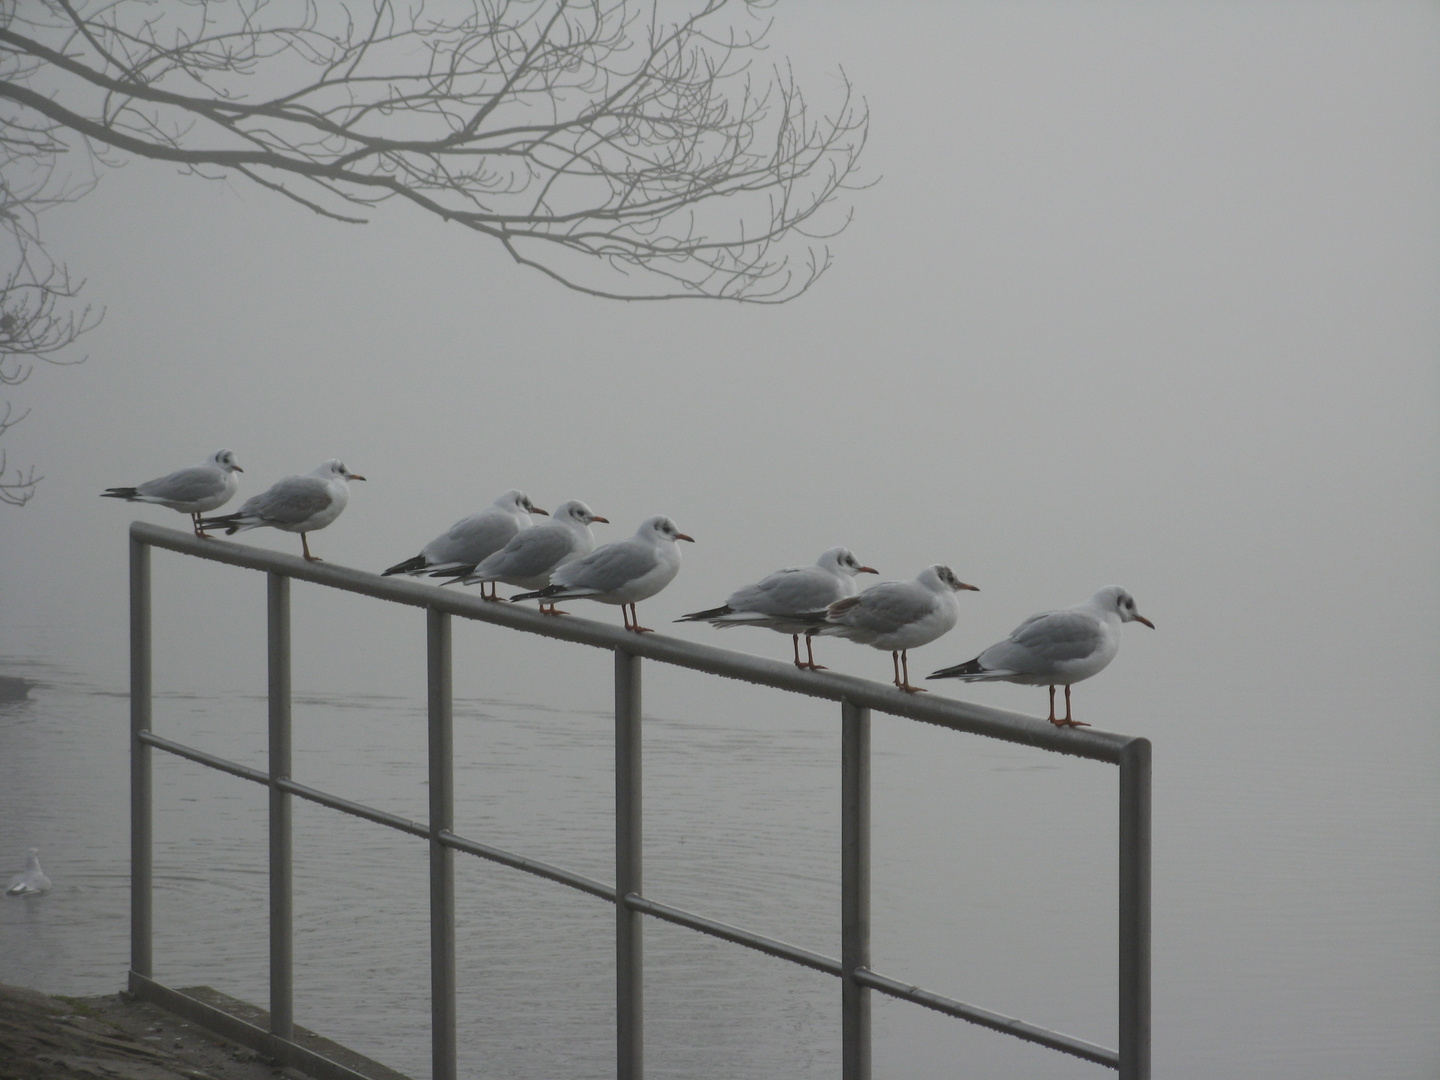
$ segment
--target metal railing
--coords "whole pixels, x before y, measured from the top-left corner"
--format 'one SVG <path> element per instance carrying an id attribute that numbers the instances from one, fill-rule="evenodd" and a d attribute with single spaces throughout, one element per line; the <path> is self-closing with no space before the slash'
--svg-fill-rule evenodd
<path id="1" fill-rule="evenodd" d="M 616 913 L 617 1078 L 643 1077 L 643 915 L 658 918 L 841 978 L 843 1080 L 869 1080 L 872 990 L 1119 1070 L 1121 1080 L 1148 1080 L 1150 1071 L 1150 742 L 1092 729 L 1060 729 L 1043 720 L 932 695 L 908 695 L 887 685 L 829 672 L 799 671 L 793 665 L 658 635 L 638 635 L 583 618 L 549 618 L 527 608 L 483 602 L 473 595 L 192 535 L 136 521 L 130 528 L 132 860 L 132 954 L 129 989 L 318 1077 L 354 1080 L 360 1075 L 297 1043 L 293 1015 L 291 799 L 298 797 L 428 840 L 430 849 L 432 1055 L 434 1080 L 456 1080 L 454 854 L 464 852 L 569 886 L 614 904 Z M 1115 764 L 1119 772 L 1118 990 L 1119 1044 L 1117 1051 L 949 998 L 875 972 L 870 965 L 870 719 L 872 710 L 1031 747 Z M 662 903 L 642 893 L 641 680 L 642 658 L 841 703 L 841 955 L 838 960 Z M 615 680 L 616 844 L 615 886 L 453 833 L 451 615 L 614 651 Z M 429 823 L 419 823 L 303 785 L 291 780 L 289 584 L 292 578 L 427 610 L 429 765 Z M 152 967 L 152 748 L 264 785 L 269 791 L 270 903 L 270 1004 L 268 1030 L 237 1019 L 154 980 Z M 262 772 L 165 739 L 151 732 L 150 548 L 155 547 L 267 573 L 270 767 Z"/>

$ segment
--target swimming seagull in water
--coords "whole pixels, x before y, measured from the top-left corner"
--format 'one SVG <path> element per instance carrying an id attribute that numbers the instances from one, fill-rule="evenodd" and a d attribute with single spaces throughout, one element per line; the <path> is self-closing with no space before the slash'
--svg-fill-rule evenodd
<path id="1" fill-rule="evenodd" d="M 201 522 L 201 514 L 217 509 L 231 499 L 238 489 L 239 480 L 235 473 L 243 472 L 230 449 L 220 449 L 200 464 L 184 468 L 134 487 L 108 488 L 101 496 L 164 506 L 191 515 L 195 536 L 208 539 Z"/>
<path id="2" fill-rule="evenodd" d="M 14 877 L 6 891 L 6 896 L 15 897 L 41 894 L 51 889 L 51 882 L 40 867 L 38 856 L 38 848 L 30 847 L 27 854 L 25 870 Z"/>
<path id="3" fill-rule="evenodd" d="M 553 571 L 563 565 L 589 554 L 594 548 L 594 537 L 589 526 L 594 522 L 608 523 L 608 519 L 596 514 L 582 501 L 568 500 L 557 507 L 551 521 L 518 531 L 504 547 L 483 559 L 463 581 L 464 585 L 481 584 L 492 583 L 492 600 L 494 583 L 500 582 L 526 589 L 543 589 L 551 583 Z M 546 614 L 563 614 L 552 605 L 542 601 L 539 609 Z"/>
<path id="4" fill-rule="evenodd" d="M 840 636 L 878 649 L 891 651 L 895 685 L 904 692 L 917 693 L 925 689 L 912 686 L 908 679 L 908 649 L 929 643 L 946 633 L 955 626 L 959 616 L 959 605 L 955 593 L 963 590 L 978 591 L 977 587 L 961 582 L 949 567 L 935 563 L 909 582 L 882 582 L 857 595 L 833 602 L 821 615 L 823 622 L 812 622 L 810 633 Z"/>
<path id="5" fill-rule="evenodd" d="M 779 570 L 731 594 L 723 606 L 685 615 L 676 622 L 707 622 L 716 627 L 757 626 L 792 635 L 795 665 L 800 669 L 823 670 L 814 660 L 810 631 L 814 624 L 804 616 L 819 611 L 836 601 L 858 593 L 856 574 L 878 572 L 862 564 L 847 547 L 836 547 L 825 551 L 813 565 Z M 798 641 L 801 634 L 806 635 L 808 660 L 800 660 Z"/>
<path id="6" fill-rule="evenodd" d="M 426 574 L 436 577 L 460 578 L 472 572 L 478 563 L 501 549 L 521 531 L 532 527 L 532 514 L 547 515 L 546 511 L 535 506 L 526 493 L 518 489 L 509 489 L 489 506 L 458 521 L 445 532 L 428 543 L 419 554 L 384 570 L 382 577 L 402 573 L 412 575 Z M 487 599 L 495 599 L 493 583 L 488 598 L 482 585 L 481 596 Z"/>
<path id="7" fill-rule="evenodd" d="M 680 567 L 681 558 L 676 540 L 694 542 L 693 538 L 681 532 L 672 520 L 663 516 L 655 516 L 646 520 L 632 537 L 604 545 L 587 555 L 558 567 L 551 575 L 552 585 L 512 597 L 512 601 L 536 599 L 553 603 L 580 597 L 621 606 L 626 630 L 638 633 L 652 632 L 639 624 L 635 604 L 658 593 L 674 579 Z"/>
<path id="8" fill-rule="evenodd" d="M 326 527 L 336 519 L 346 507 L 349 497 L 348 480 L 365 481 L 365 477 L 349 472 L 341 461 L 331 458 L 308 474 L 288 477 L 279 481 L 266 491 L 247 500 L 237 513 L 200 520 L 201 528 L 224 528 L 227 535 L 266 526 L 301 535 L 303 556 L 308 561 L 323 561 L 309 552 L 307 533 Z"/>
<path id="9" fill-rule="evenodd" d="M 1137 612 L 1135 599 L 1120 586 L 1111 586 L 1097 592 L 1090 600 L 1072 607 L 1033 615 L 1014 630 L 1008 638 L 991 646 L 969 662 L 936 671 L 928 679 L 957 678 L 967 681 L 1005 681 L 1028 685 L 1049 685 L 1050 722 L 1058 726 L 1089 726 L 1073 719 L 1071 708 L 1071 685 L 1101 672 L 1118 654 L 1121 624 L 1134 621 L 1155 629 L 1152 621 Z M 1055 689 L 1062 684 L 1065 690 L 1066 717 L 1058 720 L 1055 715 Z"/>

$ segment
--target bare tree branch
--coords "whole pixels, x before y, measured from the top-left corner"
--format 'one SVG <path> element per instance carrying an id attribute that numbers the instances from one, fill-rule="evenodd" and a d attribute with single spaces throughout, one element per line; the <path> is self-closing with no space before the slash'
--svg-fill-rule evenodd
<path id="1" fill-rule="evenodd" d="M 63 0 L 0 0 L 0 98 L 17 122 L 53 141 L 78 135 L 97 155 L 118 151 L 197 169 L 236 172 L 319 213 L 353 223 L 382 201 L 399 199 L 497 242 L 514 260 L 584 293 L 622 299 L 701 297 L 776 303 L 805 292 L 831 263 L 824 241 L 849 223 L 844 209 L 828 227 L 820 216 L 853 182 L 869 121 L 842 72 L 838 99 L 828 113 L 814 113 L 788 69 L 759 67 L 769 26 L 755 0 L 655 0 L 446 0 L 430 7 L 372 0 L 366 17 L 308 0 L 246 0 L 158 6 L 138 0 L 86 4 Z"/>
<path id="2" fill-rule="evenodd" d="M 52 261 L 40 238 L 39 217 L 46 210 L 81 197 L 94 185 L 94 175 L 87 169 L 78 179 L 57 169 L 57 159 L 67 150 L 55 125 L 29 118 L 9 117 L 0 129 L 0 386 L 15 387 L 29 379 L 37 362 L 72 365 L 85 359 L 67 354 L 76 339 L 96 325 L 100 318 L 88 305 L 77 310 L 72 303 L 85 283 L 73 280 L 66 265 Z M 33 467 L 9 470 L 7 452 L 0 447 L 0 504 L 23 506 L 33 497 L 39 480 Z M 28 416 L 28 408 L 17 412 L 14 402 L 0 399 L 0 437 Z"/>

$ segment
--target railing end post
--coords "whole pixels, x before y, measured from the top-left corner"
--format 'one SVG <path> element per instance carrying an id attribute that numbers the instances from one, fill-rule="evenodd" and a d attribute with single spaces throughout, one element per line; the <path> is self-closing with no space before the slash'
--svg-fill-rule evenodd
<path id="1" fill-rule="evenodd" d="M 1151 1044 L 1151 795 L 1152 745 L 1147 738 L 1134 738 L 1121 751 L 1119 766 L 1119 1069 L 1120 1080 L 1149 1080 Z"/>

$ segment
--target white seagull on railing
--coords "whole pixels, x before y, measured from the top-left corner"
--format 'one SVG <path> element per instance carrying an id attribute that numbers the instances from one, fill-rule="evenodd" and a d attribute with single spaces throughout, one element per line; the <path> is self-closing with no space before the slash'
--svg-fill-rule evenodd
<path id="1" fill-rule="evenodd" d="M 856 574 L 878 572 L 862 564 L 847 547 L 836 547 L 825 551 L 813 565 L 779 570 L 731 594 L 723 606 L 685 615 L 676 622 L 708 622 L 717 628 L 756 626 L 791 635 L 795 666 L 802 669 L 825 670 L 814 661 L 809 630 L 814 629 L 813 614 L 838 600 L 855 595 L 858 590 Z M 806 634 L 808 660 L 802 662 L 798 648 L 799 637 Z"/>
<path id="2" fill-rule="evenodd" d="M 1049 685 L 1050 722 L 1058 726 L 1089 726 L 1073 719 L 1071 708 L 1071 685 L 1100 673 L 1115 657 L 1120 643 L 1120 626 L 1126 622 L 1139 622 L 1154 630 L 1154 623 L 1137 611 L 1135 599 L 1120 586 L 1111 586 L 1097 592 L 1090 600 L 1064 609 L 1035 614 L 1014 630 L 1008 638 L 991 646 L 969 662 L 935 671 L 928 679 L 957 678 L 967 681 L 1005 681 L 1028 685 Z M 1062 684 L 1065 690 L 1066 716 L 1058 720 L 1055 715 L 1055 689 Z"/>
<path id="3" fill-rule="evenodd" d="M 569 500 L 558 506 L 550 521 L 518 531 L 502 549 L 483 559 L 463 581 L 464 585 L 481 584 L 492 583 L 499 582 L 530 590 L 541 589 L 551 584 L 554 569 L 593 552 L 595 539 L 589 526 L 595 522 L 608 523 L 608 519 L 596 514 L 582 501 Z M 553 605 L 541 602 L 541 613 L 560 614 Z"/>
<path id="4" fill-rule="evenodd" d="M 307 533 L 324 528 L 337 519 L 348 503 L 349 491 L 346 480 L 365 480 L 365 477 L 349 472 L 340 460 L 330 459 L 308 474 L 288 477 L 279 481 L 266 491 L 247 500 L 236 513 L 200 520 L 201 528 L 224 528 L 227 534 L 266 526 L 301 535 L 304 558 L 309 561 L 322 561 L 308 550 Z"/>
<path id="5" fill-rule="evenodd" d="M 694 542 L 693 538 L 681 532 L 671 519 L 656 515 L 646 520 L 632 537 L 604 545 L 585 556 L 560 566 L 551 575 L 552 584 L 542 589 L 513 596 L 512 601 L 536 599 L 553 604 L 574 597 L 621 605 L 625 629 L 638 633 L 651 631 L 639 624 L 635 604 L 656 594 L 672 581 L 680 568 L 681 559 L 676 540 Z"/>
<path id="6" fill-rule="evenodd" d="M 908 649 L 926 644 L 940 637 L 955 626 L 959 616 L 959 606 L 955 593 L 962 590 L 978 591 L 975 586 L 961 582 L 950 568 L 937 564 L 924 570 L 912 582 L 881 582 L 856 596 L 835 601 L 822 615 L 824 622 L 812 623 L 811 633 L 840 636 L 878 649 L 891 651 L 895 686 L 911 694 L 924 691 L 908 683 Z"/>
<path id="7" fill-rule="evenodd" d="M 532 514 L 547 515 L 546 511 L 535 506 L 526 493 L 518 489 L 510 489 L 497 498 L 491 505 L 458 521 L 445 532 L 428 543 L 419 554 L 385 570 L 382 576 L 398 574 L 421 575 L 457 579 L 471 573 L 479 562 L 501 549 L 521 531 L 532 527 Z M 493 587 L 489 599 L 495 599 Z M 482 585 L 482 598 L 486 594 Z"/>
<path id="8" fill-rule="evenodd" d="M 134 487 L 108 488 L 101 496 L 164 506 L 191 515 L 195 536 L 207 539 L 201 521 L 201 514 L 217 509 L 231 499 L 238 489 L 239 480 L 235 473 L 243 472 L 230 449 L 220 449 L 200 464 L 184 468 Z"/>

